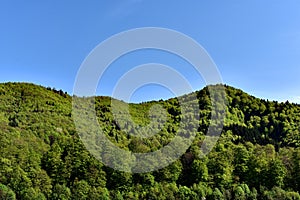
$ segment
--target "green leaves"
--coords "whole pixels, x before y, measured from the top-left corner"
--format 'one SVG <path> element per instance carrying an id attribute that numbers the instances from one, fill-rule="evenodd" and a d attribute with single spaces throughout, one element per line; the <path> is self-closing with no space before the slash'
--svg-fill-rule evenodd
<path id="1" fill-rule="evenodd" d="M 219 123 L 210 119 L 212 115 L 221 115 L 224 109 L 218 101 L 224 97 L 217 95 L 211 98 L 207 87 L 195 93 L 198 99 L 193 99 L 190 94 L 164 101 L 154 101 L 137 104 L 127 104 L 118 100 L 113 100 L 116 107 L 112 107 L 112 97 L 95 97 L 95 106 L 97 119 L 106 137 L 114 144 L 123 150 L 139 153 L 154 152 L 169 144 L 176 135 L 187 137 L 194 131 L 196 134 L 192 146 L 176 161 L 167 167 L 154 172 L 142 174 L 134 174 L 117 171 L 103 166 L 85 147 L 76 131 L 72 116 L 72 98 L 63 91 L 24 83 L 7 83 L 0 86 L 0 199 L 111 199 L 277 199 L 299 199 L 300 184 L 300 127 L 300 105 L 274 102 L 258 99 L 234 88 L 226 86 L 228 105 L 226 109 L 226 118 L 222 135 L 217 144 L 207 157 L 202 158 L 200 149 L 205 135 L 210 124 L 218 128 Z M 113 157 L 113 149 L 105 147 L 93 149 L 106 161 L 117 167 L 120 162 Z M 132 166 L 133 157 L 127 158 L 125 154 L 118 159 L 128 160 L 128 170 L 140 165 Z M 103 141 L 95 140 L 96 136 L 91 133 L 89 143 L 97 147 Z M 200 119 L 194 120 L 194 109 L 200 107 Z M 88 118 L 82 126 L 82 130 L 91 130 Z M 179 99 L 188 101 L 190 106 L 180 107 Z M 179 123 L 184 119 L 188 121 L 182 128 Z M 124 114 L 127 105 L 129 109 L 129 116 Z M 92 117 L 87 113 L 78 113 L 82 116 Z M 213 89 L 218 90 L 218 86 L 209 86 Z M 216 108 L 216 112 L 212 113 L 213 104 Z M 139 134 L 145 138 L 128 133 Z M 148 159 L 155 164 L 153 158 Z M 78 97 L 79 101 L 86 99 Z M 182 148 L 179 145 L 173 148 Z M 162 159 L 158 162 L 167 162 Z"/>
<path id="2" fill-rule="evenodd" d="M 11 189 L 6 186 L 2 184 L 0 184 L 0 199 L 3 200 L 14 200 L 16 199 L 16 195 L 15 194 Z"/>

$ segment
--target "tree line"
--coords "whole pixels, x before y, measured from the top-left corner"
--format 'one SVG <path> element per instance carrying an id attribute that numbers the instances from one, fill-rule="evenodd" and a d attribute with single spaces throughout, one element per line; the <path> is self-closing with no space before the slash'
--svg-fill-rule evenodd
<path id="1" fill-rule="evenodd" d="M 207 156 L 201 157 L 201 148 L 207 129 L 211 124 L 212 104 L 208 86 L 194 93 L 198 99 L 193 99 L 190 94 L 179 97 L 186 101 L 193 101 L 191 105 L 198 106 L 200 111 L 198 121 L 192 121 L 184 127 L 183 136 L 195 130 L 196 135 L 190 148 L 177 160 L 167 167 L 153 172 L 136 174 L 118 171 L 105 166 L 87 151 L 76 131 L 72 116 L 72 97 L 62 91 L 49 89 L 32 84 L 22 83 L 5 83 L 0 86 L 0 199 L 162 199 L 296 199 L 300 199 L 300 142 L 299 138 L 300 106 L 289 102 L 283 103 L 259 99 L 229 86 L 225 86 L 227 105 L 225 109 L 226 115 L 221 136 L 214 148 Z M 124 113 L 127 105 L 123 102 L 116 100 L 118 121 L 114 115 L 111 104 L 112 99 L 108 97 L 95 97 L 95 105 L 97 118 L 107 138 L 121 148 L 135 152 L 153 152 L 168 144 L 178 134 L 181 118 L 193 116 L 192 109 L 187 109 L 184 117 L 181 111 L 179 98 L 174 98 L 164 101 L 154 101 L 137 104 L 129 104 L 129 111 L 133 120 L 129 121 Z M 128 132 L 140 131 L 139 127 L 147 126 L 152 119 L 152 129 L 159 129 L 158 133 L 146 139 L 128 135 Z M 149 111 L 157 104 L 164 108 L 167 114 L 166 121 L 162 121 L 163 112 L 149 117 Z M 210 86 L 217 90 L 224 86 Z M 223 112 L 221 107 L 215 112 Z"/>

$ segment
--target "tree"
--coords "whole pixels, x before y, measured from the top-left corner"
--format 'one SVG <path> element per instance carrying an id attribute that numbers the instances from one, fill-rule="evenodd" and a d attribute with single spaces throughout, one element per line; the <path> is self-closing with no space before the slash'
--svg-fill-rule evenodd
<path id="1" fill-rule="evenodd" d="M 268 169 L 266 181 L 268 181 L 267 185 L 269 188 L 273 188 L 274 186 L 283 187 L 284 183 L 284 181 L 286 174 L 286 169 L 284 165 L 283 166 L 282 161 L 276 158 L 276 159 L 271 160 L 270 164 L 269 165 L 269 169 Z"/>
<path id="2" fill-rule="evenodd" d="M 249 153 L 245 146 L 239 145 L 234 149 L 234 173 L 236 177 L 237 177 L 240 182 L 241 180 L 241 182 L 246 180 L 247 173 L 248 169 L 248 164 L 247 166 L 249 159 Z"/>
<path id="3" fill-rule="evenodd" d="M 56 199 L 65 200 L 70 200 L 71 198 L 71 192 L 69 188 L 64 185 L 56 184 L 53 188 L 52 192 L 51 199 L 56 200 Z"/>
<path id="4" fill-rule="evenodd" d="M 182 199 L 191 200 L 196 198 L 197 196 L 195 192 L 194 192 L 189 188 L 185 186 L 180 186 L 179 188 L 178 195 L 178 199 Z"/>
<path id="5" fill-rule="evenodd" d="M 217 188 L 215 188 L 212 194 L 209 199 L 214 200 L 224 200 L 225 199 L 224 196 L 221 191 Z"/>
<path id="6" fill-rule="evenodd" d="M 191 174 L 193 179 L 192 181 L 193 183 L 206 182 L 208 181 L 208 169 L 205 162 L 200 160 L 194 160 L 192 166 L 192 172 Z"/>
<path id="7" fill-rule="evenodd" d="M 90 188 L 89 184 L 85 181 L 84 180 L 78 181 L 76 180 L 74 183 L 74 184 L 71 189 L 72 193 L 72 199 L 77 200 L 83 200 L 88 199 L 88 195 L 89 195 Z"/>
<path id="8" fill-rule="evenodd" d="M 4 185 L 0 183 L 0 199 L 3 200 L 14 200 L 16 199 L 16 195 L 15 194 L 11 189 Z"/>
<path id="9" fill-rule="evenodd" d="M 237 186 L 234 190 L 234 199 L 237 200 L 244 200 L 248 199 L 246 197 L 246 195 L 242 187 L 241 186 Z"/>

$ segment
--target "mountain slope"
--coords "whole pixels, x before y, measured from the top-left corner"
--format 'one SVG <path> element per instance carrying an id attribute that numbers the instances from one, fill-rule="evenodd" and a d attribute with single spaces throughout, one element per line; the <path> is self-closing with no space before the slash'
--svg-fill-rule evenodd
<path id="1" fill-rule="evenodd" d="M 222 136 L 213 151 L 205 158 L 198 157 L 200 147 L 210 122 L 211 108 L 208 86 L 199 91 L 195 92 L 200 110 L 200 121 L 188 125 L 188 130 L 196 130 L 197 134 L 192 146 L 188 150 L 180 159 L 168 167 L 155 172 L 142 174 L 133 174 L 116 171 L 104 166 L 87 151 L 77 135 L 72 117 L 72 97 L 62 91 L 26 83 L 5 83 L 0 85 L 0 200 L 5 193 L 15 194 L 18 199 L 129 199 L 177 199 L 188 198 L 193 199 L 203 197 L 214 199 L 219 195 L 233 198 L 241 193 L 250 200 L 255 194 L 259 198 L 280 195 L 297 197 L 298 193 L 293 193 L 285 191 L 299 191 L 300 175 L 300 150 L 296 147 L 300 145 L 299 131 L 300 113 L 300 106 L 295 104 L 274 102 L 258 99 L 232 87 L 225 86 L 228 104 L 226 110 L 226 116 Z M 167 112 L 167 117 L 163 126 L 158 125 L 164 113 L 154 115 L 151 119 L 158 120 L 152 125 L 160 130 L 156 135 L 143 139 L 128 135 L 128 131 L 139 131 L 138 127 L 128 121 L 123 113 L 127 105 L 123 102 L 115 100 L 120 118 L 116 121 L 112 113 L 111 98 L 107 97 L 95 97 L 95 107 L 99 122 L 104 132 L 109 139 L 118 146 L 131 151 L 144 153 L 158 150 L 169 143 L 177 133 L 181 117 L 181 111 L 178 98 L 174 98 L 164 101 L 154 101 L 138 104 L 129 104 L 129 110 L 133 120 L 140 128 L 150 123 L 148 113 L 153 105 L 160 104 Z M 190 93 L 181 97 L 188 101 L 192 99 Z M 218 85 L 213 87 L 218 90 Z"/>

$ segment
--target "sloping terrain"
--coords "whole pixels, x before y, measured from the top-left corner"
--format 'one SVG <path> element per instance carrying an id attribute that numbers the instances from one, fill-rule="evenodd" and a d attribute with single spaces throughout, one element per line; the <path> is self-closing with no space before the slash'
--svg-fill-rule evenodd
<path id="1" fill-rule="evenodd" d="M 182 155 L 180 159 L 163 169 L 150 173 L 134 174 L 117 171 L 105 166 L 91 155 L 85 148 L 76 131 L 72 116 L 72 97 L 62 91 L 26 83 L 2 83 L 0 89 L 0 199 L 146 199 L 200 199 L 204 197 L 208 199 L 299 199 L 300 183 L 300 141 L 299 133 L 300 129 L 300 106 L 289 102 L 281 103 L 259 99 L 249 95 L 240 90 L 225 85 L 228 105 L 225 110 L 226 117 L 221 137 L 212 152 L 204 158 L 199 157 L 200 148 L 211 121 L 211 105 L 208 87 L 194 93 L 198 97 L 196 101 L 188 94 L 180 98 L 200 107 L 200 118 L 198 122 L 190 123 L 183 134 L 189 134 L 189 130 L 197 132 L 193 145 Z M 129 105 L 129 111 L 134 123 L 128 121 L 123 113 L 126 105 L 123 101 L 113 100 L 119 117 L 117 121 L 112 113 L 111 98 L 107 97 L 95 97 L 95 107 L 99 123 L 105 134 L 112 142 L 121 148 L 135 152 L 153 152 L 168 144 L 177 133 L 182 117 L 179 99 L 174 98 L 164 101 L 154 101 Z M 128 135 L 127 132 L 140 132 L 139 127 L 144 127 L 150 123 L 151 119 L 155 121 L 151 128 L 159 130 L 157 134 L 146 139 Z M 164 113 L 154 110 L 152 118 L 147 115 L 154 105 L 159 105 L 167 110 L 167 118 L 163 121 Z M 221 86 L 215 85 L 214 89 L 218 90 Z"/>

